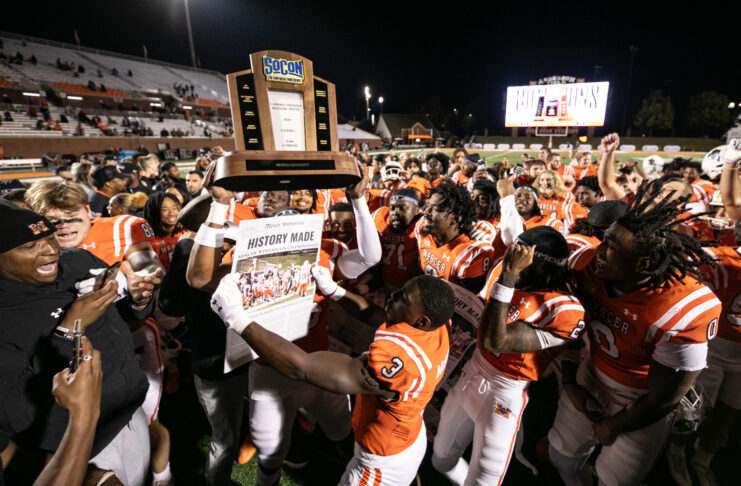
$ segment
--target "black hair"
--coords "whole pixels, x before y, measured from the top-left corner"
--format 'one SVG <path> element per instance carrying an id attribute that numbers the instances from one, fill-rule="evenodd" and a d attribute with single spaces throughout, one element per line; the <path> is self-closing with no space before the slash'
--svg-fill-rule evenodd
<path id="1" fill-rule="evenodd" d="M 446 174 L 448 171 L 450 163 L 450 159 L 446 154 L 439 152 L 434 152 L 436 153 L 431 153 L 426 156 L 426 162 L 428 162 L 433 158 L 439 161 L 443 168 L 442 174 Z"/>
<path id="2" fill-rule="evenodd" d="M 334 204 L 330 206 L 329 211 L 330 215 L 333 212 L 353 212 L 353 208 L 352 204 L 343 202 L 339 202 Z"/>
<path id="3" fill-rule="evenodd" d="M 418 199 L 418 192 L 413 188 L 402 188 L 394 191 L 393 190 L 392 196 L 403 196 L 410 197 L 416 199 Z"/>
<path id="4" fill-rule="evenodd" d="M 583 186 L 591 190 L 600 195 L 602 194 L 598 181 L 598 176 L 586 176 L 581 179 L 577 182 L 575 187 Z"/>
<path id="5" fill-rule="evenodd" d="M 438 194 L 442 197 L 444 201 L 440 209 L 448 210 L 456 216 L 461 217 L 458 226 L 461 233 L 467 233 L 473 223 L 476 219 L 476 214 L 475 205 L 467 189 L 451 182 L 446 181 L 433 188 L 430 194 L 430 200 L 434 194 Z"/>
<path id="6" fill-rule="evenodd" d="M 69 165 L 59 165 L 55 170 L 55 174 L 58 175 L 59 175 L 60 172 L 65 171 L 70 171 L 71 169 Z"/>
<path id="7" fill-rule="evenodd" d="M 474 183 L 472 190 L 479 190 L 486 193 L 490 196 L 490 199 L 486 214 L 483 218 L 494 218 L 499 216 L 499 197 L 495 183 L 487 179 L 483 179 Z"/>
<path id="8" fill-rule="evenodd" d="M 167 235 L 162 228 L 161 213 L 161 207 L 165 199 L 170 199 L 182 208 L 182 205 L 175 195 L 162 191 L 152 192 L 145 205 L 143 212 L 144 218 L 150 225 L 156 236 L 163 237 Z M 183 227 L 179 221 L 174 228 L 173 235 L 183 229 Z"/>
<path id="9" fill-rule="evenodd" d="M 660 200 L 659 196 L 663 185 L 658 179 L 640 187 L 634 199 L 623 216 L 615 222 L 633 234 L 633 248 L 643 256 L 648 256 L 650 260 L 649 268 L 644 272 L 648 279 L 644 285 L 650 288 L 662 287 L 673 281 L 679 281 L 689 274 L 697 276 L 699 267 L 706 264 L 713 265 L 713 259 L 702 249 L 702 244 L 691 237 L 673 230 L 676 226 L 698 216 L 694 214 L 688 218 L 676 219 L 683 212 L 682 205 L 689 200 L 690 194 L 671 201 L 674 191 Z"/>
<path id="10" fill-rule="evenodd" d="M 580 219 L 570 228 L 569 233 L 576 233 L 580 235 L 587 236 L 597 237 L 601 241 L 603 238 L 605 229 L 596 227 L 590 223 L 585 219 Z"/>
<path id="11" fill-rule="evenodd" d="M 305 189 L 309 191 L 312 197 L 312 203 L 310 207 L 308 212 L 309 214 L 313 213 L 316 208 L 317 191 L 314 189 Z M 292 192 L 295 192 L 293 191 L 289 191 L 289 206 L 290 204 L 290 197 Z"/>
<path id="12" fill-rule="evenodd" d="M 204 179 L 204 175 L 202 171 L 196 170 L 192 170 L 188 172 L 188 176 L 189 175 L 193 174 L 198 176 L 202 179 Z"/>
<path id="13" fill-rule="evenodd" d="M 691 159 L 687 159 L 680 157 L 676 157 L 670 162 L 664 164 L 662 168 L 662 172 L 675 172 L 679 171 L 683 169 L 687 166 L 687 163 L 691 162 Z"/>
<path id="14" fill-rule="evenodd" d="M 177 182 L 179 183 L 171 183 L 164 189 L 168 189 L 172 187 L 176 189 L 182 196 L 183 200 L 182 207 L 189 203 L 192 197 L 188 191 L 186 186 L 184 184 Z"/>
<path id="15" fill-rule="evenodd" d="M 450 286 L 442 279 L 427 275 L 418 275 L 410 281 L 415 283 L 419 290 L 424 313 L 430 320 L 433 326 L 439 327 L 445 324 L 452 318 L 455 308 L 455 303 L 454 294 Z"/>
<path id="16" fill-rule="evenodd" d="M 741 219 L 740 219 L 735 223 L 734 228 L 734 232 L 735 240 L 738 245 L 741 245 Z"/>

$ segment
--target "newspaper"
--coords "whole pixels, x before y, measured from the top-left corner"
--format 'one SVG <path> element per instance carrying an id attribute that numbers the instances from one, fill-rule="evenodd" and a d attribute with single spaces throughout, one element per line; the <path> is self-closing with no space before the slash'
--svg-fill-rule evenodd
<path id="1" fill-rule="evenodd" d="M 450 346 L 448 360 L 444 375 L 437 387 L 432 399 L 425 409 L 424 418 L 428 433 L 428 440 L 432 441 L 436 433 L 440 418 L 440 411 L 448 392 L 454 387 L 461 375 L 464 365 L 476 350 L 478 328 L 484 309 L 484 303 L 477 295 L 455 284 L 448 282 L 454 292 L 455 302 L 455 311 L 450 328 L 449 339 Z"/>
<path id="2" fill-rule="evenodd" d="M 232 272 L 240 275 L 238 286 L 242 292 L 245 309 L 249 318 L 269 330 L 291 341 L 298 339 L 306 335 L 309 329 L 315 289 L 310 272 L 311 265 L 317 263 L 321 244 L 323 221 L 323 215 L 301 215 L 276 218 L 266 218 L 241 221 L 233 258 Z M 228 372 L 256 358 L 256 354 L 238 334 L 230 329 L 227 333 L 224 373 Z"/>

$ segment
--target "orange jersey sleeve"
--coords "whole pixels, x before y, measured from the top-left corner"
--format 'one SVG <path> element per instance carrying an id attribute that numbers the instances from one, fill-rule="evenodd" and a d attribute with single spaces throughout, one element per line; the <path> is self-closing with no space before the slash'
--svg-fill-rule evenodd
<path id="1" fill-rule="evenodd" d="M 722 308 L 718 326 L 717 337 L 741 343 L 741 255 L 737 246 L 722 246 L 720 247 L 705 247 L 704 249 L 715 261 L 715 266 L 705 265 L 700 268 L 703 282 L 713 290 L 722 303 Z"/>
<path id="2" fill-rule="evenodd" d="M 598 237 L 581 235 L 577 233 L 571 233 L 565 237 L 567 244 L 572 255 L 575 252 L 584 248 L 596 246 L 602 242 L 597 238 Z"/>
<path id="3" fill-rule="evenodd" d="M 473 240 L 463 233 L 439 248 L 431 235 L 419 237 L 419 251 L 420 267 L 425 274 L 440 277 L 452 283 L 456 283 L 463 279 L 480 277 L 488 272 L 493 264 L 494 250 L 492 246 L 487 243 Z"/>
<path id="4" fill-rule="evenodd" d="M 526 292 L 515 289 L 507 314 L 507 322 L 524 321 L 535 327 L 542 329 L 562 338 L 570 340 L 578 339 L 586 327 L 584 308 L 575 296 L 557 291 L 544 291 Z M 511 378 L 519 380 L 538 381 L 552 361 L 564 347 L 559 346 L 529 353 L 491 353 L 481 348 L 479 338 L 479 350 L 485 359 L 494 367 Z M 485 287 L 479 295 L 487 301 L 492 288 L 501 274 L 501 263 L 490 273 Z M 485 324 L 482 324 L 481 333 L 485 332 Z"/>
<path id="5" fill-rule="evenodd" d="M 226 220 L 238 224 L 240 221 L 245 220 L 257 219 L 256 210 L 244 204 L 234 201 L 232 201 L 228 210 L 227 211 Z"/>
<path id="6" fill-rule="evenodd" d="M 415 441 L 423 424 L 423 413 L 445 371 L 449 347 L 447 327 L 442 326 L 432 331 L 422 331 L 402 322 L 393 325 L 383 324 L 377 330 L 367 355 L 368 372 L 378 380 L 382 388 L 395 392 L 397 397 L 388 401 L 369 395 L 358 395 L 353 415 L 353 428 L 356 441 L 371 453 L 384 456 L 396 454 L 404 450 Z"/>
<path id="7" fill-rule="evenodd" d="M 133 245 L 149 240 L 155 236 L 151 227 L 144 219 L 129 215 L 101 218 L 93 220 L 90 232 L 79 248 L 87 250 L 110 265 L 124 260 L 127 250 Z"/>
<path id="8" fill-rule="evenodd" d="M 368 197 L 368 206 L 371 213 L 375 212 L 378 208 L 389 206 L 391 197 L 393 193 L 392 191 L 385 189 L 370 189 L 367 191 Z"/>

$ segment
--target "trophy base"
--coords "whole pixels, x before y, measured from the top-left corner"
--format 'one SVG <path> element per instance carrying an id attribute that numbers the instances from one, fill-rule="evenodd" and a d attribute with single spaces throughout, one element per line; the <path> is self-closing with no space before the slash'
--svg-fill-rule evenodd
<path id="1" fill-rule="evenodd" d="M 324 189 L 346 187 L 360 181 L 362 177 L 358 172 L 354 159 L 344 152 L 287 152 L 246 151 L 233 152 L 218 159 L 214 176 L 214 185 L 233 191 L 284 190 L 309 189 Z"/>

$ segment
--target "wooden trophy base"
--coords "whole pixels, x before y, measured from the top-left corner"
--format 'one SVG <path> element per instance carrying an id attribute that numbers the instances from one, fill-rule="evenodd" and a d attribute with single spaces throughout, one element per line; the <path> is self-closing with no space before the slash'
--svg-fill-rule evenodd
<path id="1" fill-rule="evenodd" d="M 233 152 L 218 159 L 214 177 L 214 184 L 229 190 L 237 192 L 267 190 L 324 189 L 344 187 L 357 183 L 363 177 L 358 172 L 353 157 L 343 152 L 314 151 L 310 152 L 245 150 Z"/>

